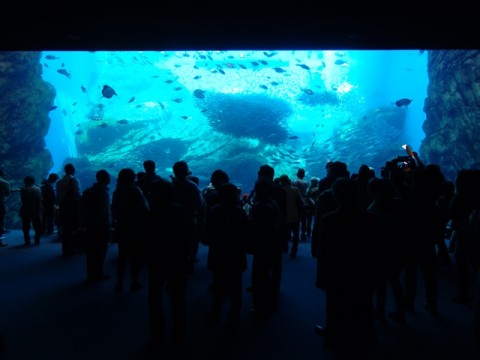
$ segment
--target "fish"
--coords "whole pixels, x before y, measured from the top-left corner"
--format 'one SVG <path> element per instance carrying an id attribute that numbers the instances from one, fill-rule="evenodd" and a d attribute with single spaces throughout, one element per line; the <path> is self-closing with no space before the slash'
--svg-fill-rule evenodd
<path id="1" fill-rule="evenodd" d="M 274 86 L 278 86 L 280 84 L 278 82 L 274 81 L 270 82 L 270 84 Z"/>
<path id="2" fill-rule="evenodd" d="M 46 54 L 45 59 L 51 60 L 55 60 L 60 58 L 53 55 L 47 55 Z"/>
<path id="3" fill-rule="evenodd" d="M 303 89 L 304 92 L 309 95 L 313 95 L 315 93 L 310 89 Z"/>
<path id="4" fill-rule="evenodd" d="M 343 66 L 347 66 L 347 62 L 344 60 L 339 59 L 334 62 L 337 65 Z"/>
<path id="5" fill-rule="evenodd" d="M 268 87 L 267 86 L 262 84 L 263 85 L 260 85 L 261 88 L 265 90 L 268 90 Z"/>
<path id="6" fill-rule="evenodd" d="M 133 103 L 131 102 L 135 101 L 135 96 L 134 96 L 132 97 L 131 97 L 129 101 L 127 102 L 129 103 Z"/>
<path id="7" fill-rule="evenodd" d="M 265 51 L 264 50 L 263 54 L 268 57 L 271 57 L 278 54 L 278 53 L 273 51 L 273 52 L 268 53 Z"/>
<path id="8" fill-rule="evenodd" d="M 260 64 L 258 62 L 254 61 L 250 63 L 254 66 L 258 66 Z"/>
<path id="9" fill-rule="evenodd" d="M 205 91 L 200 89 L 196 89 L 193 93 L 193 94 L 196 98 L 203 99 L 205 98 Z"/>
<path id="10" fill-rule="evenodd" d="M 310 67 L 304 64 L 295 64 L 298 66 L 306 70 L 310 70 Z"/>
<path id="11" fill-rule="evenodd" d="M 73 105 L 71 106 L 75 106 L 77 103 L 77 102 L 75 102 L 71 104 Z"/>
<path id="12" fill-rule="evenodd" d="M 167 80 L 166 79 L 165 83 L 169 84 L 173 83 L 173 80 L 169 80 L 171 79 Z"/>
<path id="13" fill-rule="evenodd" d="M 297 136 L 290 136 L 289 139 L 294 140 L 300 138 Z"/>
<path id="14" fill-rule="evenodd" d="M 82 130 L 78 130 L 73 134 L 78 135 L 84 134 L 83 133 L 83 131 Z"/>
<path id="15" fill-rule="evenodd" d="M 260 60 L 259 62 L 264 65 L 268 65 L 268 62 L 264 60 Z"/>
<path id="16" fill-rule="evenodd" d="M 56 107 L 58 106 L 51 106 L 48 111 L 52 111 L 58 108 Z"/>
<path id="17" fill-rule="evenodd" d="M 82 84 L 81 89 L 83 93 L 86 93 L 87 90 Z"/>
<path id="18" fill-rule="evenodd" d="M 181 98 L 178 98 L 171 100 L 175 102 L 177 103 L 181 103 L 183 100 Z"/>
<path id="19" fill-rule="evenodd" d="M 200 79 L 202 76 L 200 75 L 195 76 L 193 79 L 196 80 Z"/>
<path id="20" fill-rule="evenodd" d="M 173 90 L 176 91 L 182 90 L 182 87 L 177 87 Z"/>
<path id="21" fill-rule="evenodd" d="M 184 115 L 180 117 L 183 119 L 185 119 L 185 120 L 190 118 L 191 117 L 187 116 Z"/>
<path id="22" fill-rule="evenodd" d="M 57 72 L 58 73 L 63 75 L 70 79 L 71 79 L 71 73 L 66 70 L 62 68 L 60 69 L 58 69 Z"/>
<path id="23" fill-rule="evenodd" d="M 108 99 L 112 98 L 114 95 L 118 96 L 114 89 L 108 85 L 104 85 L 102 91 L 102 97 L 104 97 Z"/>
<path id="24" fill-rule="evenodd" d="M 108 127 L 108 124 L 106 123 L 101 123 L 99 126 L 99 127 L 104 128 Z"/>
<path id="25" fill-rule="evenodd" d="M 120 119 L 122 120 L 119 120 L 116 122 L 123 125 L 128 124 L 128 120 L 124 119 Z"/>
<path id="26" fill-rule="evenodd" d="M 238 64 L 239 67 L 243 69 L 247 69 L 247 67 L 246 66 L 242 64 Z"/>
<path id="27" fill-rule="evenodd" d="M 46 63 L 42 64 L 47 68 L 49 68 L 48 64 Z"/>
<path id="28" fill-rule="evenodd" d="M 225 63 L 225 67 L 226 66 L 229 68 L 234 68 L 235 66 L 235 64 L 231 63 Z"/>
<path id="29" fill-rule="evenodd" d="M 398 107 L 407 106 L 414 100 L 406 98 L 402 98 L 402 99 L 396 101 L 395 104 Z"/>
<path id="30" fill-rule="evenodd" d="M 276 67 L 272 69 L 278 73 L 283 73 L 287 71 L 285 70 L 280 67 Z"/>
<path id="31" fill-rule="evenodd" d="M 221 69 L 219 67 L 218 72 L 219 72 L 224 75 L 225 75 L 225 72 Z"/>

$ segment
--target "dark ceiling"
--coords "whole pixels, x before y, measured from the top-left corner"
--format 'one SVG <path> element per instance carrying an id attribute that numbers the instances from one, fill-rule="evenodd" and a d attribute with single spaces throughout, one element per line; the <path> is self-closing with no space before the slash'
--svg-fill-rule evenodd
<path id="1" fill-rule="evenodd" d="M 410 4 L 389 2 L 380 7 L 376 3 L 368 6 L 364 3 L 338 2 L 332 5 L 325 2 L 308 0 L 287 2 L 266 0 L 251 1 L 227 0 L 179 1 L 165 0 L 159 2 L 143 0 L 118 1 L 86 0 L 75 2 L 52 0 L 30 3 L 20 0 L 2 5 L 0 16 L 1 47 L 6 50 L 133 50 L 272 49 L 449 49 L 480 48 L 477 32 L 479 20 L 474 9 L 462 8 L 460 15 L 443 7 L 442 15 L 438 15 L 437 7 L 421 6 L 417 3 Z M 171 14 L 182 14 L 182 16 L 168 16 Z"/>

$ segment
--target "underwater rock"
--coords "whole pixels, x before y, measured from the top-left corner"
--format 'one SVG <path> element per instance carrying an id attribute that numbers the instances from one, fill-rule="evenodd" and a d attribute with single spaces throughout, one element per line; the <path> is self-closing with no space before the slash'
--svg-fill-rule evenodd
<path id="1" fill-rule="evenodd" d="M 49 110 L 53 104 L 55 96 L 55 90 L 52 85 L 42 80 L 42 65 L 40 64 L 41 52 L 33 51 L 2 51 L 0 55 L 0 92 L 2 96 L 0 104 L 0 165 L 12 187 L 17 188 L 23 185 L 23 178 L 27 175 L 34 176 L 38 185 L 45 176 L 53 165 L 52 155 L 45 147 L 45 138 L 50 125 Z M 6 218 L 6 226 L 10 228 L 20 228 L 20 221 L 17 210 L 20 206 L 19 196 L 9 196 L 6 200 L 7 211 Z"/>
<path id="2" fill-rule="evenodd" d="M 480 162 L 480 143 L 477 138 L 480 131 L 480 100 L 479 86 L 480 82 L 480 50 L 433 50 L 428 52 L 428 63 L 429 83 L 424 108 L 426 116 L 423 126 L 425 137 L 420 147 L 420 156 L 425 163 L 435 163 L 440 165 L 447 179 L 454 180 L 458 171 L 463 168 L 471 168 Z"/>

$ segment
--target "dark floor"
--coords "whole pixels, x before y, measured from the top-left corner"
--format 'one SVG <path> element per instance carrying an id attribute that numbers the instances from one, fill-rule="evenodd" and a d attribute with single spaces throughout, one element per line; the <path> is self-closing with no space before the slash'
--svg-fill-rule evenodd
<path id="1" fill-rule="evenodd" d="M 0 359 L 5 360 L 44 359 L 54 360 L 59 359 L 154 359 L 146 351 L 147 337 L 147 307 L 146 288 L 136 292 L 114 293 L 114 278 L 101 283 L 89 284 L 85 282 L 85 256 L 80 254 L 65 258 L 60 256 L 61 246 L 54 235 L 44 238 L 39 246 L 24 247 L 20 231 L 13 230 L 4 239 L 10 245 L 0 249 L 0 332 L 4 334 L 5 350 Z M 207 290 L 211 274 L 205 269 L 206 248 L 201 245 L 198 264 L 188 284 L 189 324 L 186 349 L 180 351 L 171 347 L 168 336 L 163 356 L 169 359 L 328 359 L 340 358 L 323 348 L 323 340 L 313 330 L 315 325 L 324 322 L 324 293 L 314 287 L 315 262 L 310 256 L 309 243 L 302 243 L 297 258 L 284 257 L 284 272 L 280 307 L 271 319 L 263 323 L 256 322 L 250 315 L 251 295 L 245 292 L 240 329 L 235 337 L 228 337 L 223 326 L 212 330 L 206 322 L 211 298 Z M 422 309 L 423 289 L 419 286 L 416 313 L 407 315 L 408 325 L 402 327 L 390 321 L 376 322 L 379 344 L 369 359 L 480 359 L 480 354 L 473 345 L 473 308 L 453 303 L 450 298 L 455 295 L 455 268 L 441 268 L 439 275 L 439 315 L 433 315 Z M 114 274 L 117 245 L 109 247 L 105 268 L 110 275 Z M 249 284 L 250 270 L 244 274 L 244 286 Z M 166 301 L 167 312 L 170 306 Z"/>

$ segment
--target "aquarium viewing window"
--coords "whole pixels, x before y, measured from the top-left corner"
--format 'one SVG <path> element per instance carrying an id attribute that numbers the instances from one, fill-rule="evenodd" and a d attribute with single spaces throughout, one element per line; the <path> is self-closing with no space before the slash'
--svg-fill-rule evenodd
<path id="1" fill-rule="evenodd" d="M 208 184 L 210 175 L 216 168 L 225 170 L 233 182 L 247 191 L 253 186 L 260 164 L 271 164 L 277 175 L 295 176 L 298 168 L 305 168 L 308 177 L 324 175 L 326 161 L 339 160 L 347 163 L 351 172 L 356 172 L 361 164 L 368 164 L 379 174 L 386 160 L 405 154 L 401 146 L 408 143 L 417 151 L 424 136 L 422 125 L 425 118 L 423 107 L 428 81 L 426 52 L 411 50 L 276 50 L 194 51 L 43 51 L 41 58 L 43 79 L 54 86 L 56 95 L 49 114 L 51 121 L 46 143 L 55 161 L 51 172 L 62 173 L 65 160 L 82 163 L 93 174 L 102 167 L 114 175 L 125 166 L 140 172 L 144 159 L 155 160 L 158 174 L 168 179 L 173 163 L 180 159 L 186 160 L 203 185 Z"/>

